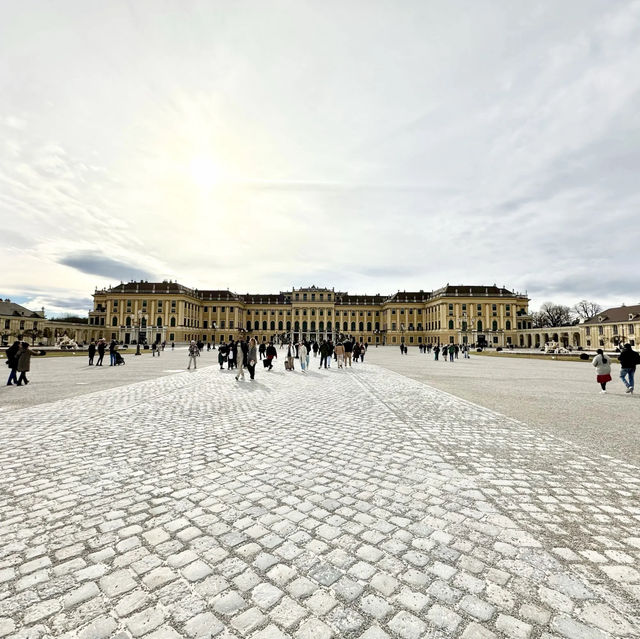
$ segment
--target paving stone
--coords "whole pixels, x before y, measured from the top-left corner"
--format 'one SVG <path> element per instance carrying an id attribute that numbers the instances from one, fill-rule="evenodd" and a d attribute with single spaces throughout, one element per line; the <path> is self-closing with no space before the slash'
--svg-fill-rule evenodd
<path id="1" fill-rule="evenodd" d="M 271 624 L 264 629 L 255 633 L 251 635 L 251 639 L 290 639 L 290 635 L 288 635 L 283 632 L 275 625 Z"/>
<path id="2" fill-rule="evenodd" d="M 299 629 L 294 633 L 294 639 L 330 639 L 335 636 L 331 628 L 320 620 L 315 618 L 311 618 L 303 621 L 300 625 Z"/>
<path id="3" fill-rule="evenodd" d="M 134 614 L 126 619 L 126 626 L 134 637 L 138 637 L 148 633 L 162 625 L 165 620 L 165 614 L 162 608 L 158 607 L 149 607 Z"/>
<path id="4" fill-rule="evenodd" d="M 459 601 L 459 608 L 473 617 L 482 621 L 488 621 L 493 615 L 495 611 L 495 607 L 474 595 L 466 595 Z"/>
<path id="5" fill-rule="evenodd" d="M 461 636 L 461 639 L 497 639 L 497 635 L 485 627 L 475 622 L 470 622 L 466 627 Z"/>
<path id="6" fill-rule="evenodd" d="M 243 635 L 246 635 L 263 624 L 263 623 L 266 618 L 264 614 L 257 608 L 253 607 L 234 617 L 231 621 L 231 625 Z"/>
<path id="7" fill-rule="evenodd" d="M 407 612 L 400 612 L 391 619 L 388 624 L 389 628 L 397 635 L 403 639 L 419 639 L 424 636 L 424 633 L 427 627 L 426 624 L 417 617 Z"/>
<path id="8" fill-rule="evenodd" d="M 223 623 L 216 618 L 211 612 L 202 612 L 185 623 L 185 631 L 188 636 L 197 639 L 210 639 L 218 635 L 224 628 Z"/>
<path id="9" fill-rule="evenodd" d="M 130 573 L 126 570 L 120 570 L 100 578 L 99 584 L 101 589 L 107 597 L 116 597 L 131 590 L 136 587 L 137 583 L 132 577 Z"/>
<path id="10" fill-rule="evenodd" d="M 497 629 L 501 631 L 506 635 L 515 639 L 527 639 L 530 637 L 532 630 L 532 626 L 523 622 L 518 619 L 508 615 L 499 614 L 495 623 Z"/>

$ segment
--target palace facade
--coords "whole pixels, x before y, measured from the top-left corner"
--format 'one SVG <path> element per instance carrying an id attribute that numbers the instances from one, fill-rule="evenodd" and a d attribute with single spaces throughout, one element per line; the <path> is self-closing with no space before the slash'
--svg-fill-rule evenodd
<path id="1" fill-rule="evenodd" d="M 496 286 L 447 285 L 434 291 L 404 291 L 389 295 L 358 295 L 315 286 L 295 288 L 277 293 L 236 293 L 226 290 L 197 290 L 169 281 L 159 282 L 133 281 L 94 292 L 94 309 L 90 311 L 88 329 L 91 338 L 104 337 L 128 343 L 136 341 L 154 341 L 185 342 L 192 339 L 216 343 L 251 335 L 261 342 L 279 339 L 338 339 L 347 335 L 370 344 L 463 343 L 492 346 L 518 345 L 518 331 L 531 327 L 527 295 Z"/>

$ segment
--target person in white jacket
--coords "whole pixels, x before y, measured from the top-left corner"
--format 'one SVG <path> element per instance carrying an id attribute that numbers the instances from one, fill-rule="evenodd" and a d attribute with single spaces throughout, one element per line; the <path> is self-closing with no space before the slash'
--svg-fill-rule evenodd
<path id="1" fill-rule="evenodd" d="M 308 365 L 307 357 L 308 357 L 307 349 L 303 341 L 298 344 L 298 354 L 301 366 L 302 372 L 305 372 Z"/>
<path id="2" fill-rule="evenodd" d="M 597 381 L 601 386 L 601 393 L 603 394 L 607 393 L 606 388 L 607 383 L 612 379 L 610 374 L 611 372 L 611 358 L 604 354 L 602 349 L 598 349 L 597 354 L 592 361 L 593 366 L 596 367 Z"/>

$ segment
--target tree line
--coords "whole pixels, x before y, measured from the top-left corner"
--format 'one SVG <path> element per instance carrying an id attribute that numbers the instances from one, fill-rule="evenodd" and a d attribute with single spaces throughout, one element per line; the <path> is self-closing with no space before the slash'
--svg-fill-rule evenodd
<path id="1" fill-rule="evenodd" d="M 584 321 L 591 319 L 600 313 L 603 309 L 598 303 L 586 300 L 582 300 L 573 306 L 568 306 L 547 302 L 541 305 L 540 310 L 532 313 L 532 324 L 534 328 L 557 327 L 571 325 L 576 325 Z"/>

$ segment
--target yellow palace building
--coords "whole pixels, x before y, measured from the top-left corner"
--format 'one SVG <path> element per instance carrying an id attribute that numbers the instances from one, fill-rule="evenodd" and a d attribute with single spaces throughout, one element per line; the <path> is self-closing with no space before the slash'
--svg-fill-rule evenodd
<path id="1" fill-rule="evenodd" d="M 398 292 L 391 295 L 359 295 L 315 286 L 295 288 L 277 293 L 235 293 L 228 290 L 206 290 L 192 289 L 172 281 L 155 282 L 133 281 L 94 292 L 94 309 L 89 312 L 88 332 L 91 338 L 103 337 L 129 343 L 140 341 L 186 342 L 192 339 L 215 343 L 251 336 L 261 342 L 286 339 L 339 339 L 348 335 L 369 344 L 413 344 L 460 343 L 493 346 L 518 345 L 518 332 L 531 327 L 527 295 L 496 286 L 448 285 L 433 291 Z"/>

